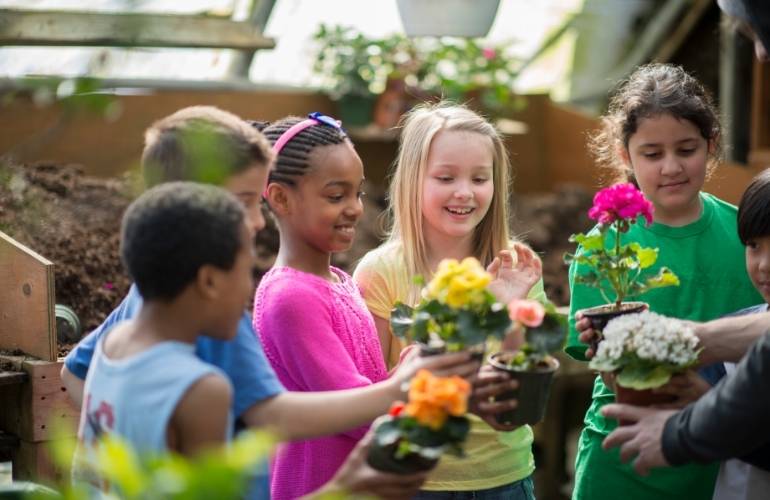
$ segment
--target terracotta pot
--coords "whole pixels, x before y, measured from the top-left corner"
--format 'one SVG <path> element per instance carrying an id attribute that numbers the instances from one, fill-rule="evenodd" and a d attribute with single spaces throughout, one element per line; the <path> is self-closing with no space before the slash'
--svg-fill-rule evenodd
<path id="1" fill-rule="evenodd" d="M 412 452 L 400 460 L 395 458 L 395 453 L 399 443 L 396 442 L 388 446 L 382 447 L 374 443 L 370 446 L 367 457 L 367 463 L 373 468 L 385 472 L 405 475 L 423 471 L 431 470 L 437 464 L 438 459 L 430 460 Z"/>
<path id="2" fill-rule="evenodd" d="M 531 371 L 519 371 L 508 366 L 509 361 L 517 352 L 500 352 L 489 356 L 489 362 L 495 369 L 506 372 L 515 380 L 519 381 L 519 386 L 517 390 L 505 392 L 495 397 L 496 402 L 515 398 L 519 401 L 516 409 L 496 414 L 496 420 L 502 424 L 531 425 L 535 424 L 543 419 L 547 405 L 554 374 L 559 367 L 559 361 L 553 357 L 547 358 L 548 366 L 539 367 Z"/>
<path id="3" fill-rule="evenodd" d="M 644 311 L 649 306 L 644 302 L 622 302 L 619 309 L 615 309 L 615 304 L 606 304 L 585 309 L 578 311 L 591 322 L 592 329 L 599 334 L 599 338 L 591 342 L 590 346 L 596 354 L 598 345 L 601 341 L 601 333 L 604 329 L 609 321 L 620 316 Z"/>
<path id="4" fill-rule="evenodd" d="M 674 395 L 656 393 L 651 389 L 639 390 L 628 388 L 615 384 L 615 392 L 616 402 L 619 403 L 645 407 L 670 403 L 676 399 Z M 632 422 L 619 420 L 619 425 L 627 425 Z"/>

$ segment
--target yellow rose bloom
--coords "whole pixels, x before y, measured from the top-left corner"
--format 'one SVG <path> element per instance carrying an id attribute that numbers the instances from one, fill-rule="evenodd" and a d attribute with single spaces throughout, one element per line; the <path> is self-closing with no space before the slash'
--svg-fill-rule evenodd
<path id="1" fill-rule="evenodd" d="M 427 298 L 437 300 L 454 308 L 461 308 L 482 303 L 484 299 L 484 291 L 492 278 L 481 265 L 478 260 L 472 257 L 468 257 L 459 262 L 454 259 L 446 259 L 441 262 L 436 273 L 427 288 Z"/>

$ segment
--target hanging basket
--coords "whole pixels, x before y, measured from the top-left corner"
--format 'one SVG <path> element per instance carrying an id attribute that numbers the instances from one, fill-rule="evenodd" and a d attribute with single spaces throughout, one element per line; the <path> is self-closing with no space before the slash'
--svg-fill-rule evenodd
<path id="1" fill-rule="evenodd" d="M 499 0 L 397 0 L 398 9 L 405 32 L 409 36 L 453 36 L 474 38 L 486 36 L 494 21 L 499 5 Z"/>

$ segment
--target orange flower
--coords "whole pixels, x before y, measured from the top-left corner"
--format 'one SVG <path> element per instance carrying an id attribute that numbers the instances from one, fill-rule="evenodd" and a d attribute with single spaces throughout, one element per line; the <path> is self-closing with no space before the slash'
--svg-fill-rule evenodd
<path id="1" fill-rule="evenodd" d="M 545 309 L 540 302 L 533 300 L 526 300 L 514 299 L 508 305 L 510 319 L 529 327 L 536 327 L 541 325 L 545 314 Z"/>
<path id="2" fill-rule="evenodd" d="M 409 393 L 409 403 L 403 408 L 405 413 L 415 418 L 418 422 L 435 430 L 441 429 L 449 415 L 462 416 L 467 412 L 467 401 L 471 388 L 467 381 L 458 376 L 448 377 L 435 377 L 428 371 L 424 369 L 418 372 L 411 382 Z"/>

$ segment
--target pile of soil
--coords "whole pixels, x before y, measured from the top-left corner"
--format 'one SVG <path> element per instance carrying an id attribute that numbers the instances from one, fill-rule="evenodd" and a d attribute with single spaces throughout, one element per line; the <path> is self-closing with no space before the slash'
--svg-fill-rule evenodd
<path id="1" fill-rule="evenodd" d="M 105 179 L 86 176 L 78 166 L 37 164 L 21 166 L 2 166 L 0 172 L 0 229 L 54 263 L 56 302 L 70 307 L 76 312 L 86 333 L 95 328 L 124 297 L 130 284 L 119 258 L 119 231 L 122 214 L 136 192 L 131 178 Z M 569 235 L 592 226 L 585 214 L 591 202 L 590 194 L 578 187 L 562 186 L 552 193 L 533 195 L 516 195 L 514 202 L 514 232 L 530 244 L 543 258 L 546 293 L 558 306 L 569 303 L 566 268 L 562 259 L 564 252 L 575 250 L 568 240 Z M 350 271 L 368 250 L 378 245 L 384 234 L 384 225 L 381 214 L 386 205 L 384 189 L 369 185 L 366 190 L 364 219 L 359 223 L 355 245 L 348 252 L 334 256 L 333 264 Z M 278 246 L 278 233 L 268 215 L 268 227 L 257 237 L 257 246 L 259 274 L 264 273 L 273 263 Z M 60 353 L 66 352 L 70 346 L 61 345 Z"/>

